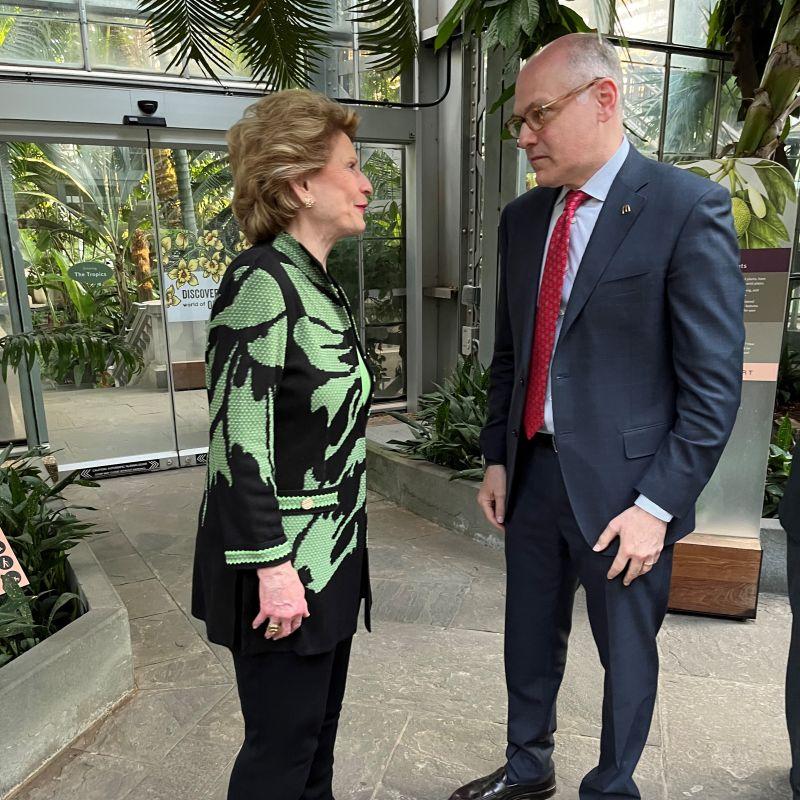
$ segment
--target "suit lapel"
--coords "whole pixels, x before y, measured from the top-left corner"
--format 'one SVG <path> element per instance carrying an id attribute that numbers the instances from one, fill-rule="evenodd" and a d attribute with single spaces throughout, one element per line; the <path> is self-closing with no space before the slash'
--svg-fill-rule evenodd
<path id="1" fill-rule="evenodd" d="M 531 244 L 518 254 L 520 283 L 518 287 L 520 297 L 526 300 L 520 305 L 524 312 L 522 329 L 521 352 L 528 357 L 531 351 L 541 272 L 543 264 L 546 241 L 553 209 L 559 193 L 561 189 L 543 188 L 539 189 L 540 204 L 532 212 L 529 222 L 530 226 L 529 233 L 519 239 Z M 528 365 L 526 360 L 525 365 L 526 370 Z"/>
<path id="2" fill-rule="evenodd" d="M 646 158 L 631 148 L 629 155 L 612 184 L 591 236 L 579 267 L 566 310 L 559 341 L 564 337 L 585 305 L 614 255 L 631 229 L 645 204 L 646 198 L 637 191 L 648 182 L 648 164 Z M 630 208 L 623 215 L 622 210 L 626 206 Z"/>

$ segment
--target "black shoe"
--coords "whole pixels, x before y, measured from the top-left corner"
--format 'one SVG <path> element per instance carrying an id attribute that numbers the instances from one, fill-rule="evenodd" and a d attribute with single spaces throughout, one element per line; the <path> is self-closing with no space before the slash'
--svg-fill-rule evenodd
<path id="1" fill-rule="evenodd" d="M 463 786 L 450 796 L 450 800 L 544 800 L 553 796 L 556 791 L 556 782 L 554 773 L 538 783 L 532 784 L 508 784 L 505 767 L 502 767 L 492 774 L 473 781 Z"/>

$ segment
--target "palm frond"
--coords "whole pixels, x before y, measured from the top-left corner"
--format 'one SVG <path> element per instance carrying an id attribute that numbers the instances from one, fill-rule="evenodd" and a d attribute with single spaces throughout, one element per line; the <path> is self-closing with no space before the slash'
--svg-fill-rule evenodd
<path id="1" fill-rule="evenodd" d="M 153 51 L 158 56 L 174 50 L 174 55 L 166 70 L 178 63 L 185 66 L 187 62 L 194 62 L 211 78 L 218 80 L 216 70 L 227 70 L 231 63 L 225 52 L 230 43 L 232 21 L 224 5 L 213 0 L 140 0 L 139 5 L 141 11 L 146 15 Z"/>
<path id="2" fill-rule="evenodd" d="M 250 70 L 254 81 L 266 83 L 270 88 L 281 89 L 307 85 L 312 67 L 324 53 L 331 42 L 326 30 L 330 25 L 330 6 L 323 0 L 226 0 L 225 7 L 230 18 L 235 19 L 233 35 L 237 50 Z"/>
<path id="3" fill-rule="evenodd" d="M 412 65 L 417 54 L 418 44 L 416 15 L 413 0 L 362 0 L 350 9 L 359 25 L 367 28 L 359 33 L 359 45 L 362 49 L 380 54 L 373 65 L 376 70 L 398 72 Z"/>

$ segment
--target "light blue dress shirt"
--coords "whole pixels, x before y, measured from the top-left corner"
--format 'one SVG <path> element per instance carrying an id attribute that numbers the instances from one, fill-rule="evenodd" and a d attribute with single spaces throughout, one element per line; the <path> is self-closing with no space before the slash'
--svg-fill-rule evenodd
<path id="1" fill-rule="evenodd" d="M 582 259 L 598 218 L 613 182 L 626 159 L 630 148 L 628 140 L 624 137 L 619 147 L 610 160 L 599 169 L 580 189 L 590 197 L 576 209 L 570 232 L 567 267 L 562 292 L 561 305 L 556 328 L 556 342 L 558 342 L 565 312 Z M 541 274 L 543 273 L 551 236 L 558 219 L 564 210 L 566 194 L 568 190 L 565 186 L 561 191 L 553 209 L 545 248 Z M 552 434 L 554 430 L 552 399 L 552 358 L 551 361 L 551 372 L 548 376 L 542 431 Z M 635 503 L 662 521 L 669 522 L 673 516 L 641 494 Z"/>

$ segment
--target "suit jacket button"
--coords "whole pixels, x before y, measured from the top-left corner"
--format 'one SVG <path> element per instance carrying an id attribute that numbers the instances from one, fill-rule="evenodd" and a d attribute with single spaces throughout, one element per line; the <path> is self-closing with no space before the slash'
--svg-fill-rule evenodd
<path id="1" fill-rule="evenodd" d="M 516 428 L 512 430 L 512 433 L 514 437 L 518 437 L 519 432 L 518 431 Z"/>
<path id="2" fill-rule="evenodd" d="M 525 383 L 525 379 L 524 377 L 520 377 L 519 379 L 519 383 L 520 385 L 524 385 Z"/>

